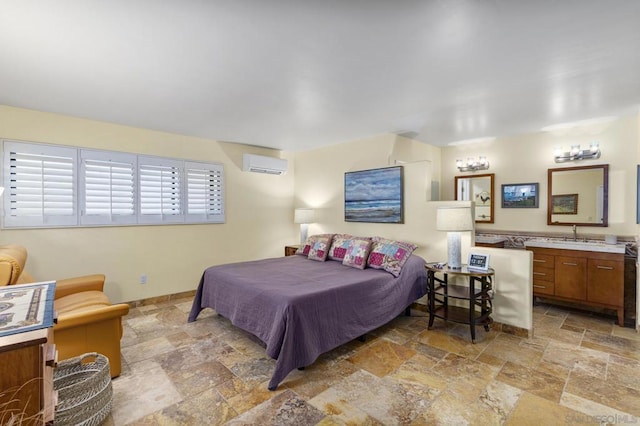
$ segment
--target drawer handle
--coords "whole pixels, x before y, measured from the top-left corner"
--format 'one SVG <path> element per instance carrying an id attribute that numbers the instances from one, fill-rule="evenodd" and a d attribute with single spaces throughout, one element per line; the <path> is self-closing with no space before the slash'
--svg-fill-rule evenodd
<path id="1" fill-rule="evenodd" d="M 546 260 L 537 259 L 533 259 L 534 262 L 546 263 Z"/>
<path id="2" fill-rule="evenodd" d="M 537 275 L 546 276 L 546 273 L 537 272 L 533 272 L 534 275 Z"/>
<path id="3" fill-rule="evenodd" d="M 533 285 L 534 288 L 539 288 L 546 289 L 546 286 L 537 285 Z"/>
<path id="4" fill-rule="evenodd" d="M 577 263 L 563 262 L 563 265 L 572 266 L 578 266 Z"/>
<path id="5" fill-rule="evenodd" d="M 615 268 L 611 267 L 598 265 L 597 266 L 598 269 L 612 270 Z"/>

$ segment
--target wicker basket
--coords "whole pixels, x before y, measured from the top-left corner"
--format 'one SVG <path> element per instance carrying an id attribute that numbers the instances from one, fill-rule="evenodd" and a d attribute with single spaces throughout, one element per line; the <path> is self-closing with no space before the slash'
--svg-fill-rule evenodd
<path id="1" fill-rule="evenodd" d="M 92 426 L 101 424 L 110 413 L 113 396 L 108 357 L 97 353 L 87 353 L 80 356 L 59 362 L 54 372 L 54 387 L 58 392 L 58 402 L 55 413 L 55 425 L 73 425 Z"/>

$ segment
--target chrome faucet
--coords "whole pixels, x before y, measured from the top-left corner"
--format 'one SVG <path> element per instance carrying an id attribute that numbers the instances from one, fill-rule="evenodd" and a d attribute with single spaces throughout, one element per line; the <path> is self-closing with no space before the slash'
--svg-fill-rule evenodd
<path id="1" fill-rule="evenodd" d="M 576 241 L 577 241 L 577 226 L 575 223 L 573 226 L 573 240 Z"/>

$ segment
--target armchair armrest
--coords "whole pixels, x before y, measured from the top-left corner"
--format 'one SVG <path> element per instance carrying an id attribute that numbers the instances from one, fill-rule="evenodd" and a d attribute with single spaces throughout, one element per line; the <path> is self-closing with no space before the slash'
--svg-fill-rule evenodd
<path id="1" fill-rule="evenodd" d="M 84 291 L 103 291 L 105 275 L 101 274 L 95 274 L 84 276 L 59 280 L 56 281 L 55 298 L 56 299 L 72 294 Z"/>
<path id="2" fill-rule="evenodd" d="M 120 318 L 129 312 L 129 304 L 115 304 L 117 305 L 101 306 L 97 306 L 94 308 L 69 313 L 61 315 L 54 327 L 54 337 L 56 331 L 58 331 L 92 323 L 95 323 L 115 318 Z"/>

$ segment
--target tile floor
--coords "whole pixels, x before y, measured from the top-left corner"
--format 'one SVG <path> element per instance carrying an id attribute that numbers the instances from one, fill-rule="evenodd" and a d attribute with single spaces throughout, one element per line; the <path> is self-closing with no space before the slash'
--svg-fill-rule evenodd
<path id="1" fill-rule="evenodd" d="M 303 371 L 292 371 L 274 393 L 266 388 L 274 365 L 259 341 L 207 308 L 193 324 L 186 322 L 192 299 L 181 300 L 136 308 L 124 319 L 123 356 L 123 374 L 113 381 L 114 395 L 112 412 L 106 425 L 424 425 L 475 424 L 482 425 L 627 424 L 640 422 L 640 336 L 633 329 L 616 327 L 613 319 L 541 304 L 534 308 L 535 337 L 527 339 L 478 327 L 477 344 L 470 344 L 468 327 L 437 320 L 433 330 L 427 330 L 426 313 L 415 311 L 411 317 L 402 316 L 369 335 L 365 342 L 354 341 L 325 354 Z"/>

